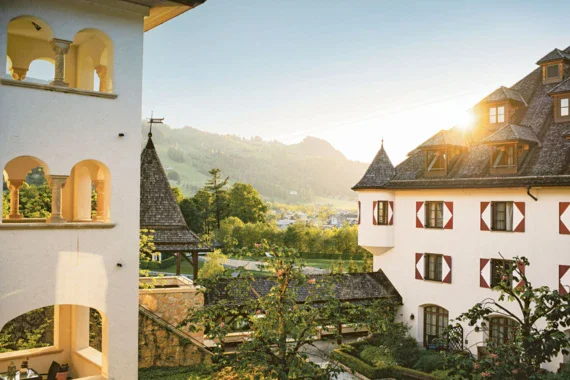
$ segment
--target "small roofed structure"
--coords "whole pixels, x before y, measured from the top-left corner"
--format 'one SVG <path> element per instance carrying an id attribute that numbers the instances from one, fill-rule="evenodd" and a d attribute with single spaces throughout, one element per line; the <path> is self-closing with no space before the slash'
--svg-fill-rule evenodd
<path id="1" fill-rule="evenodd" d="M 525 106 L 528 106 L 525 100 L 519 92 L 513 89 L 508 88 L 504 86 L 502 86 L 493 92 L 484 99 L 485 102 L 490 103 L 495 102 L 512 101 L 517 102 Z"/>
<path id="2" fill-rule="evenodd" d="M 531 144 L 535 144 L 540 146 L 540 142 L 534 131 L 531 127 L 527 126 L 523 126 L 512 124 L 508 124 L 498 130 L 494 133 L 483 140 L 482 142 L 486 144 L 500 143 L 513 142 L 522 142 Z"/>
<path id="3" fill-rule="evenodd" d="M 194 268 L 194 278 L 197 278 L 198 260 L 198 252 L 205 250 L 198 248 L 199 239 L 188 227 L 172 191 L 165 171 L 162 165 L 152 140 L 152 133 L 149 133 L 147 143 L 141 154 L 140 197 L 140 228 L 154 231 L 154 243 L 157 251 L 164 253 L 173 253 L 177 255 L 177 275 L 180 275 L 180 258 L 183 257 L 188 260 L 186 253 L 192 253 L 192 264 Z"/>
<path id="4" fill-rule="evenodd" d="M 353 187 L 353 190 L 358 189 L 362 189 L 375 186 L 382 186 L 382 184 L 388 183 L 395 176 L 395 169 L 383 146 L 383 139 L 382 142 L 381 147 L 371 164 L 360 181 Z"/>

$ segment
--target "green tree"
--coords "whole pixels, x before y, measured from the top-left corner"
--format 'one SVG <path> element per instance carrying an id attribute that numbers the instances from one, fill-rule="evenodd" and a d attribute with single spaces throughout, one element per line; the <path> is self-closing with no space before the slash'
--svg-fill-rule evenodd
<path id="1" fill-rule="evenodd" d="M 265 222 L 266 220 L 267 207 L 261 198 L 259 192 L 249 184 L 240 183 L 236 183 L 229 189 L 229 215 L 234 216 L 240 219 L 245 223 L 250 223 Z"/>
<path id="2" fill-rule="evenodd" d="M 21 315 L 6 323 L 0 332 L 0 353 L 44 347 L 53 345 L 54 317 L 54 306 L 43 307 Z"/>
<path id="3" fill-rule="evenodd" d="M 200 211 L 194 198 L 184 198 L 179 204 L 182 214 L 188 227 L 194 232 L 198 234 L 203 233 L 203 228 L 204 226 L 202 218 L 202 212 Z"/>
<path id="4" fill-rule="evenodd" d="M 344 263 L 342 259 L 342 257 L 339 257 L 336 263 L 335 272 L 332 273 L 335 273 L 340 274 L 344 273 L 345 269 L 344 267 Z M 331 270 L 332 272 L 332 268 L 331 266 Z"/>
<path id="5" fill-rule="evenodd" d="M 184 196 L 180 188 L 175 186 L 173 187 L 171 187 L 172 192 L 175 198 L 177 203 L 180 204 L 184 198 Z"/>
<path id="6" fill-rule="evenodd" d="M 348 273 L 355 273 L 359 272 L 358 267 L 356 264 L 356 263 L 352 258 L 349 260 L 348 267 Z"/>
<path id="7" fill-rule="evenodd" d="M 10 193 L 7 191 L 6 190 L 3 194 L 2 201 L 2 218 L 6 218 L 8 215 L 10 211 L 10 199 L 9 201 Z"/>
<path id="8" fill-rule="evenodd" d="M 206 183 L 204 189 L 212 195 L 212 201 L 213 211 L 216 223 L 216 228 L 220 228 L 221 220 L 227 216 L 228 208 L 228 203 L 229 203 L 227 191 L 225 188 L 229 180 L 229 176 L 222 180 L 220 169 L 214 168 L 209 171 L 211 178 Z"/>
<path id="9" fill-rule="evenodd" d="M 220 250 L 216 250 L 210 253 L 206 256 L 206 260 L 199 272 L 199 278 L 204 279 L 209 279 L 214 278 L 218 276 L 225 271 L 224 265 L 227 261 L 227 257 Z"/>
<path id="10" fill-rule="evenodd" d="M 19 209 L 21 214 L 26 218 L 49 218 L 51 215 L 51 190 L 47 183 L 37 186 L 24 183 L 20 191 L 20 205 Z"/>

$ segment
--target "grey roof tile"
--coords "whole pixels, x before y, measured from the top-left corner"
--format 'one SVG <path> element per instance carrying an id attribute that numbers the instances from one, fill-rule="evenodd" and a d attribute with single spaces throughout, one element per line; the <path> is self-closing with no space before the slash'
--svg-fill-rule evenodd
<path id="1" fill-rule="evenodd" d="M 555 87 L 549 91 L 550 96 L 551 95 L 554 94 L 558 94 L 563 93 L 570 92 L 570 77 L 560 83 Z"/>
<path id="2" fill-rule="evenodd" d="M 521 103 L 527 105 L 526 101 L 520 93 L 516 90 L 502 86 L 493 92 L 484 99 L 485 102 L 494 102 L 510 100 L 516 101 Z"/>
<path id="3" fill-rule="evenodd" d="M 395 171 L 394 167 L 385 151 L 382 143 L 381 147 L 374 159 L 362 178 L 352 189 L 365 188 L 370 186 L 377 187 L 390 181 L 394 177 Z"/>
<path id="4" fill-rule="evenodd" d="M 561 51 L 561 50 L 556 48 L 543 57 L 538 61 L 536 63 L 540 65 L 541 64 L 562 59 L 569 60 L 570 60 L 570 54 L 565 51 Z"/>
<path id="5" fill-rule="evenodd" d="M 534 131 L 531 127 L 525 126 L 521 126 L 512 124 L 508 124 L 495 132 L 486 138 L 481 142 L 485 143 L 508 142 L 514 142 L 519 141 L 540 144 L 540 142 Z"/>

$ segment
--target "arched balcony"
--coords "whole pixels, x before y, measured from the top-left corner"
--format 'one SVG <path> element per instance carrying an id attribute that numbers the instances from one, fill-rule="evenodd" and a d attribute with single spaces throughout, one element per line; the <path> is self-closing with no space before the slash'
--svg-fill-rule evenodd
<path id="1" fill-rule="evenodd" d="M 68 220 L 76 222 L 89 222 L 93 221 L 106 222 L 110 222 L 110 209 L 111 177 L 110 172 L 107 166 L 96 160 L 85 160 L 75 165 L 72 170 L 63 193 L 64 205 L 64 217 Z"/>
<path id="2" fill-rule="evenodd" d="M 113 86 L 113 45 L 110 38 L 104 33 L 96 29 L 84 29 L 76 34 L 72 46 L 76 51 L 76 78 L 76 88 L 87 90 L 105 92 L 112 92 Z"/>

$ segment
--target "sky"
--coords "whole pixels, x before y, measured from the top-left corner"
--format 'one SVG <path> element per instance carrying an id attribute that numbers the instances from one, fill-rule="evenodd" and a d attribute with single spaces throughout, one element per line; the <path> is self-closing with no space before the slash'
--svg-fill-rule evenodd
<path id="1" fill-rule="evenodd" d="M 393 164 L 402 161 L 413 148 L 440 130 L 464 123 L 469 108 L 501 85 L 511 86 L 537 67 L 535 62 L 555 47 L 563 49 L 570 45 L 568 18 L 570 1 L 486 1 L 280 0 L 209 0 L 202 5 L 146 33 L 144 45 L 143 116 L 164 117 L 166 123 L 175 128 L 190 126 L 209 132 L 295 143 L 310 135 L 327 140 L 349 159 L 370 162 L 380 147 L 382 137 Z"/>

